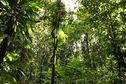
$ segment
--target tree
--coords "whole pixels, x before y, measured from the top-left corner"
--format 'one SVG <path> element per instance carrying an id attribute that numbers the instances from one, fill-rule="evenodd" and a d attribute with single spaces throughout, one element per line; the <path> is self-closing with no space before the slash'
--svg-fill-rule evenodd
<path id="1" fill-rule="evenodd" d="M 125 51 L 126 44 L 126 40 L 125 10 L 125 0 L 66 0 L 36 0 L 38 1 L 32 0 L 0 0 L 0 44 L 1 42 L 0 49 L 0 83 L 4 84 L 5 83 L 22 84 L 26 83 L 27 84 L 81 84 L 102 84 L 100 83 L 107 84 L 124 84 L 126 80 L 125 78 L 126 64 L 125 58 L 126 50 Z M 70 8 L 72 4 L 72 9 Z"/>
<path id="2" fill-rule="evenodd" d="M 39 11 L 39 7 L 41 6 L 38 4 L 38 1 L 30 0 L 30 1 L 29 0 L 2 0 L 0 1 L 0 9 L 2 10 L 0 11 L 0 32 L 1 32 L 1 36 L 0 37 L 2 37 L 1 39 L 2 41 L 1 41 L 1 45 L 0 45 L 0 64 L 1 64 L 1 70 L 3 68 L 5 70 L 1 71 L 1 74 L 4 74 L 4 72 L 7 72 L 9 76 L 11 76 L 11 74 L 15 74 L 15 76 L 12 76 L 12 79 L 14 77 L 13 81 L 15 82 L 15 77 L 17 80 L 20 80 L 20 78 L 19 77 L 21 77 L 23 75 L 23 70 L 22 69 L 23 67 L 21 67 L 22 66 L 22 64 L 19 64 L 25 62 L 26 59 L 27 59 L 27 57 L 29 55 L 28 52 L 29 50 L 28 50 L 29 49 L 28 47 L 31 40 L 30 38 L 30 34 L 29 34 L 32 29 L 34 25 L 36 23 L 37 17 L 39 15 L 37 13 Z M 2 79 L 3 81 L 7 79 L 3 79 L 4 77 Z M 2 83 L 5 83 L 9 81 L 6 81 Z M 9 67 L 8 71 L 6 68 Z M 15 73 L 12 73 L 14 71 Z M 20 81 L 20 83 L 23 81 Z M 15 73 L 17 73 L 17 75 Z"/>

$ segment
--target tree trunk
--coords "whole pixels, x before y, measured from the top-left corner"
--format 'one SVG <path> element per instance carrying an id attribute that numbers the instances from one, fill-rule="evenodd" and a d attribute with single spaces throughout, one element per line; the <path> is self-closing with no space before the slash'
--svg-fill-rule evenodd
<path id="1" fill-rule="evenodd" d="M 51 84 L 54 84 L 55 82 L 55 63 L 56 51 L 58 44 L 58 38 L 56 34 L 56 31 L 59 27 L 60 17 L 61 19 L 60 14 L 60 12 L 61 8 L 60 10 L 61 0 L 57 0 L 56 5 L 56 9 L 57 7 L 55 15 L 57 16 L 54 17 L 54 21 L 52 21 L 52 23 L 53 29 L 51 33 L 52 37 L 54 40 L 54 46 L 52 60 L 52 73 Z"/>

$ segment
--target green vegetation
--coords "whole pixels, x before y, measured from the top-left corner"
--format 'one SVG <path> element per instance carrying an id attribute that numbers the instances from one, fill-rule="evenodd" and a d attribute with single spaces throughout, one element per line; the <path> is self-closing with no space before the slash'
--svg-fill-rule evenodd
<path id="1" fill-rule="evenodd" d="M 0 0 L 0 84 L 125 84 L 126 82 L 126 4 L 126 0 L 68 0 L 75 3 L 72 8 L 68 8 L 68 4 L 69 2 L 65 3 L 66 0 Z"/>

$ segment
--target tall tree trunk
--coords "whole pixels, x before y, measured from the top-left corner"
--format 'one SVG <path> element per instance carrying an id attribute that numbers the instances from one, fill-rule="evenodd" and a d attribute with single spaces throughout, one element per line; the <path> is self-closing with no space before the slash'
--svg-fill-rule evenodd
<path id="1" fill-rule="evenodd" d="M 52 23 L 53 29 L 51 33 L 52 37 L 54 40 L 54 46 L 52 60 L 52 73 L 51 84 L 55 84 L 55 61 L 56 55 L 56 51 L 58 44 L 58 38 L 56 34 L 56 32 L 59 27 L 60 17 L 61 19 L 60 14 L 61 9 L 60 11 L 61 0 L 57 0 L 56 5 L 56 9 L 57 7 L 55 15 L 54 20 Z"/>

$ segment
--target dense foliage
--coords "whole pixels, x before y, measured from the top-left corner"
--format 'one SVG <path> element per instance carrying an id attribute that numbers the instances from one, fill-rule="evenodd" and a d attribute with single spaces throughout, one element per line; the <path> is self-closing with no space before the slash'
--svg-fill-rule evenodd
<path id="1" fill-rule="evenodd" d="M 73 10 L 66 5 L 65 0 L 0 0 L 0 84 L 125 84 L 126 80 L 126 19 L 126 0 L 67 0 L 75 3 L 76 7 L 72 6 Z"/>

